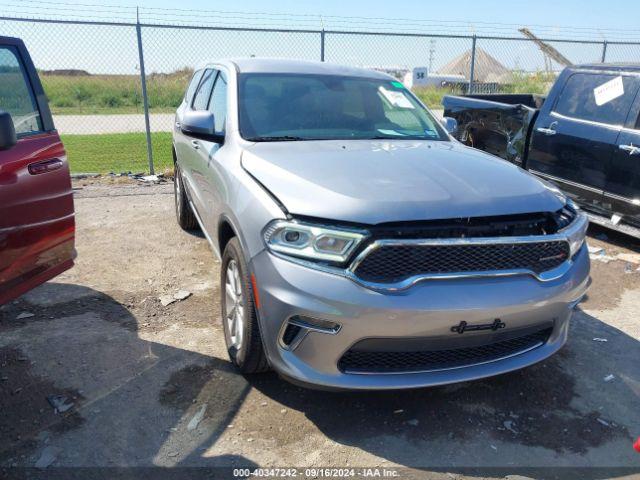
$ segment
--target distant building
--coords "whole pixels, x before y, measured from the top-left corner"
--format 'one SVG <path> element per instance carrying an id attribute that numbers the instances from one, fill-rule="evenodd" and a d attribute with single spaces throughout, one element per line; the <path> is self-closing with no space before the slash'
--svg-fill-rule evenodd
<path id="1" fill-rule="evenodd" d="M 500 84 L 509 83 L 512 79 L 511 71 L 508 69 L 492 56 L 480 48 L 476 48 L 475 62 L 474 67 L 474 82 Z M 471 65 L 472 50 L 469 50 L 451 61 L 438 70 L 438 74 L 447 75 L 456 75 L 463 76 L 465 81 L 469 81 Z"/>

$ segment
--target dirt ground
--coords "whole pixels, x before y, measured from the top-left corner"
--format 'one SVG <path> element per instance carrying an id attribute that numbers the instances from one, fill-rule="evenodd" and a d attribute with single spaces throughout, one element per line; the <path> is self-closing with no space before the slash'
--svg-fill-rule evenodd
<path id="1" fill-rule="evenodd" d="M 45 472 L 71 474 L 65 467 L 101 467 L 82 478 L 97 478 L 96 472 L 122 467 L 178 467 L 303 467 L 316 466 L 397 468 L 401 478 L 547 478 L 573 475 L 577 478 L 629 478 L 640 476 L 640 455 L 631 448 L 640 431 L 640 265 L 629 262 L 640 252 L 640 244 L 624 237 L 593 229 L 588 244 L 605 249 L 592 264 L 593 286 L 574 317 L 569 343 L 558 355 L 525 370 L 481 381 L 405 392 L 367 393 L 317 392 L 296 387 L 271 374 L 244 378 L 229 363 L 225 352 L 218 302 L 219 267 L 202 235 L 181 232 L 174 219 L 172 184 L 147 186 L 82 180 L 76 182 L 77 236 L 78 263 L 72 270 L 0 309 L 0 478 L 25 475 L 26 467 L 48 467 Z M 163 307 L 158 297 L 183 290 L 192 293 L 188 298 Z"/>

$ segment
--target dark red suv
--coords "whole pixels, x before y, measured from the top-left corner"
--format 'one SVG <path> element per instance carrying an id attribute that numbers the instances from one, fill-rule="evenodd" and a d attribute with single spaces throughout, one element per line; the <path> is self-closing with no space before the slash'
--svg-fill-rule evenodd
<path id="1" fill-rule="evenodd" d="M 53 122 L 49 107 L 36 71 L 22 40 L 0 36 L 0 305 L 5 303 L 73 266 L 75 231 L 74 209 L 69 169 L 64 148 Z"/>

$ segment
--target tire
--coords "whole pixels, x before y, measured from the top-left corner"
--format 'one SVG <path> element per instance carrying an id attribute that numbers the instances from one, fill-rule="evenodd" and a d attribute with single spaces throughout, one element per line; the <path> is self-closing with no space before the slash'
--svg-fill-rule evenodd
<path id="1" fill-rule="evenodd" d="M 235 236 L 228 243 L 224 251 L 222 258 L 220 281 L 221 304 L 221 314 L 227 351 L 231 360 L 243 374 L 250 374 L 269 371 L 269 364 L 265 354 L 259 325 L 255 308 L 254 297 L 248 268 L 238 240 Z M 238 300 L 237 293 L 238 289 L 242 295 Z M 233 301 L 234 305 L 229 304 Z"/>
<path id="2" fill-rule="evenodd" d="M 174 194 L 176 217 L 177 221 L 181 228 L 188 231 L 190 230 L 194 230 L 199 227 L 197 220 L 192 210 L 187 196 L 185 190 L 180 168 L 177 163 L 175 163 L 174 176 Z"/>

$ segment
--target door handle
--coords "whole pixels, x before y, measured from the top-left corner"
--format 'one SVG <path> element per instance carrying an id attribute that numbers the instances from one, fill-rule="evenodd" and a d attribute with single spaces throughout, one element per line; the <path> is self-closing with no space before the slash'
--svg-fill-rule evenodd
<path id="1" fill-rule="evenodd" d="M 192 140 L 191 143 L 192 147 L 197 150 L 200 148 L 200 145 L 198 140 Z"/>
<path id="2" fill-rule="evenodd" d="M 631 144 L 629 145 L 620 145 L 617 147 L 621 150 L 628 152 L 629 155 L 640 155 L 640 147 L 635 146 Z"/>
<path id="3" fill-rule="evenodd" d="M 548 136 L 551 136 L 556 135 L 557 132 L 554 130 L 550 128 L 546 128 L 540 127 L 536 129 L 537 131 L 538 132 Z"/>
<path id="4" fill-rule="evenodd" d="M 36 175 L 45 173 L 57 170 L 62 168 L 63 164 L 62 160 L 56 158 L 40 162 L 33 163 L 28 165 L 28 170 L 31 175 Z"/>
<path id="5" fill-rule="evenodd" d="M 176 130 L 177 129 L 179 130 L 181 127 L 181 123 L 177 121 L 175 123 Z"/>
<path id="6" fill-rule="evenodd" d="M 555 133 L 557 133 L 555 129 L 557 126 L 557 122 L 553 122 L 548 126 L 550 127 L 537 127 L 536 131 L 547 136 L 552 136 L 557 134 Z"/>

